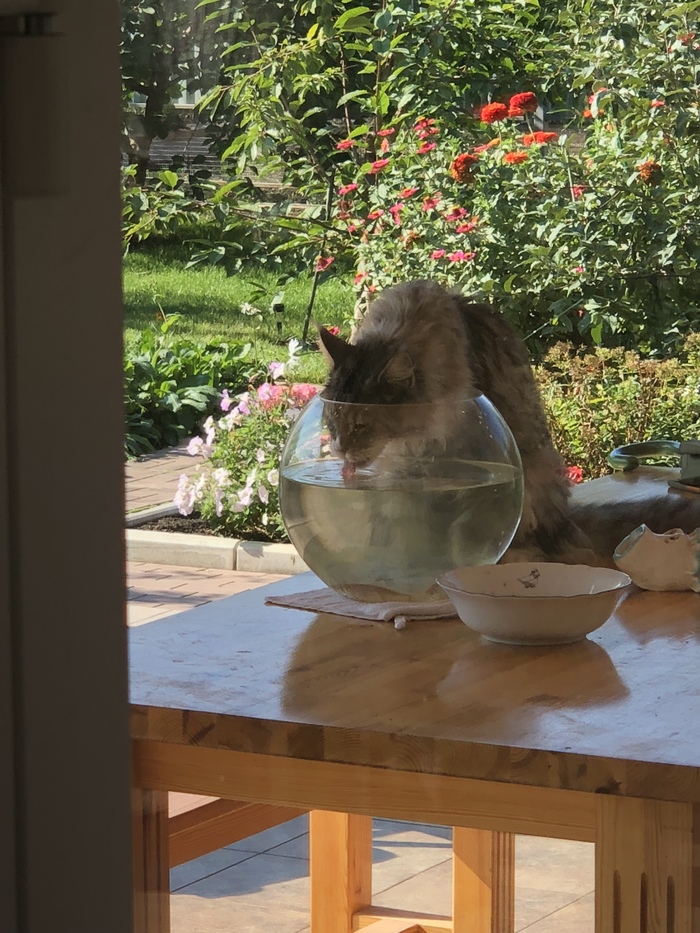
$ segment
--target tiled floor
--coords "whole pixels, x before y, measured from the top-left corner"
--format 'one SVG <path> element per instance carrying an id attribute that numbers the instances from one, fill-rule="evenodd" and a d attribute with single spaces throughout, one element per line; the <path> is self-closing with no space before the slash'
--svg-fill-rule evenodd
<path id="1" fill-rule="evenodd" d="M 168 449 L 138 460 L 127 461 L 125 469 L 126 481 L 126 504 L 127 512 L 165 503 L 171 503 L 176 491 L 180 474 L 193 472 L 200 460 L 189 455 L 184 446 Z"/>
<path id="2" fill-rule="evenodd" d="M 178 933 L 308 933 L 308 846 L 307 817 L 301 818 L 174 869 L 171 875 L 172 891 L 172 931 Z M 557 842 L 529 837 L 516 838 L 516 932 L 543 933 L 590 933 L 593 929 L 593 846 L 585 843 Z M 451 911 L 451 853 L 449 828 L 382 820 L 374 820 L 373 902 L 379 906 L 450 915 Z"/>

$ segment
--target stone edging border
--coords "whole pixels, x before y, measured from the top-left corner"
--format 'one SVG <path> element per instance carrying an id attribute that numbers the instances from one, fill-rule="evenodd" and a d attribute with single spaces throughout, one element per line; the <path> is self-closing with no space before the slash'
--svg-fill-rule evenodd
<path id="1" fill-rule="evenodd" d="M 191 567 L 237 571 L 283 574 L 296 574 L 310 570 L 291 544 L 257 542 L 203 535 L 145 530 L 137 527 L 144 522 L 178 513 L 175 507 L 169 504 L 131 512 L 126 517 L 126 542 L 127 560 Z"/>

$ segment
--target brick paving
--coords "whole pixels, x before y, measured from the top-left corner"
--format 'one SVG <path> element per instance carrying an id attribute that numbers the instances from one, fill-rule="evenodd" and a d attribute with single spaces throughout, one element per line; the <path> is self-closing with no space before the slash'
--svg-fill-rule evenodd
<path id="1" fill-rule="evenodd" d="M 193 473 L 199 461 L 187 453 L 185 444 L 134 460 L 127 461 L 125 468 L 126 488 L 126 505 L 127 513 L 149 507 L 172 502 L 181 473 Z"/>

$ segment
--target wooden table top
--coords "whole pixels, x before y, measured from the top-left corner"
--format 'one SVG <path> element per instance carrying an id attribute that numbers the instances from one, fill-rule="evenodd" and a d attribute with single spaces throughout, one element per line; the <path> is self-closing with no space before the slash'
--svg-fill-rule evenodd
<path id="1" fill-rule="evenodd" d="M 135 738 L 519 783 L 700 802 L 700 595 L 644 593 L 633 588 L 610 620 L 582 643 L 552 648 L 522 648 L 485 643 L 458 620 L 419 621 L 397 632 L 390 623 L 370 623 L 264 605 L 265 596 L 314 588 L 319 583 L 312 574 L 305 574 L 139 627 L 130 631 L 132 734 Z"/>

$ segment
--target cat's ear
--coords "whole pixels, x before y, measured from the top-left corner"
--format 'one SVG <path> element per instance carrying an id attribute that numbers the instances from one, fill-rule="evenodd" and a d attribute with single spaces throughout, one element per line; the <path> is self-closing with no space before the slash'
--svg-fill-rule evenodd
<path id="1" fill-rule="evenodd" d="M 319 347 L 327 362 L 333 366 L 338 366 L 353 353 L 353 347 L 340 337 L 332 333 L 324 327 L 318 327 L 319 333 Z"/>
<path id="2" fill-rule="evenodd" d="M 394 355 L 385 368 L 382 374 L 389 383 L 409 388 L 415 386 L 415 365 L 409 353 L 405 351 L 400 351 Z"/>

